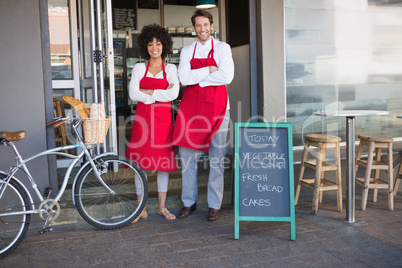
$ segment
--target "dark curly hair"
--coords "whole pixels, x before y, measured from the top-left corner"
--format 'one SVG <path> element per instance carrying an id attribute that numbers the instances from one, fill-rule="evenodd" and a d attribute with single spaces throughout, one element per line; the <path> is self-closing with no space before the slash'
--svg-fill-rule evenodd
<path id="1" fill-rule="evenodd" d="M 138 45 L 140 54 L 144 59 L 149 60 L 150 58 L 147 48 L 148 43 L 153 41 L 153 38 L 155 38 L 161 42 L 163 47 L 161 58 L 163 59 L 166 58 L 168 54 L 172 53 L 173 42 L 170 35 L 166 29 L 156 24 L 152 24 L 148 25 L 145 25 L 142 29 L 141 33 L 138 37 Z"/>

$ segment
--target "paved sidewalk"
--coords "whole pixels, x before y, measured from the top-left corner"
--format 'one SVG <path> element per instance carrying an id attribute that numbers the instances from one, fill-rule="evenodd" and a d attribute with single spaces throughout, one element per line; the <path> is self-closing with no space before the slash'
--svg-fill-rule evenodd
<path id="1" fill-rule="evenodd" d="M 346 212 L 336 212 L 336 200 L 325 200 L 320 204 L 318 215 L 310 215 L 311 200 L 303 199 L 296 208 L 296 241 L 290 241 L 290 223 L 270 222 L 240 222 L 240 240 L 234 240 L 234 210 L 223 210 L 221 219 L 215 222 L 207 222 L 206 217 L 207 208 L 198 209 L 188 218 L 168 221 L 156 214 L 152 214 L 149 218 L 122 229 L 111 231 L 97 230 L 82 220 L 75 223 L 54 226 L 55 231 L 44 235 L 38 235 L 39 227 L 32 226 L 28 235 L 21 245 L 10 255 L 0 261 L 0 267 L 149 267 L 325 267 L 402 267 L 402 195 L 395 197 L 395 211 L 387 211 L 387 196 L 379 196 L 378 203 L 368 202 L 367 210 L 363 212 L 356 208 L 356 223 L 350 224 L 344 220 Z M 360 200 L 355 200 L 358 207 Z"/>

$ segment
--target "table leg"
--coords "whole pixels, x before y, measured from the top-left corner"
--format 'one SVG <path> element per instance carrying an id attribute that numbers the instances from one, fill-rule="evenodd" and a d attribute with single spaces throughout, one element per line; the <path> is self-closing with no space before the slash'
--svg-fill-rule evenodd
<path id="1" fill-rule="evenodd" d="M 347 199 L 346 220 L 350 223 L 355 222 L 355 128 L 354 121 L 355 117 L 346 117 L 346 135 L 347 133 L 346 142 L 347 153 L 346 156 L 346 164 L 347 162 L 346 168 L 347 190 Z"/>

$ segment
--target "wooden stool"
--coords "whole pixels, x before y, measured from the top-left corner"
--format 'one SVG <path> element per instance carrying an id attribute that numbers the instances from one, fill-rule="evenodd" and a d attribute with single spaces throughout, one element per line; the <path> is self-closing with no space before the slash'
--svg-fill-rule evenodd
<path id="1" fill-rule="evenodd" d="M 313 198 L 312 213 L 317 215 L 318 209 L 318 203 L 322 201 L 322 197 L 323 191 L 337 190 L 337 207 L 338 211 L 342 211 L 342 194 L 341 173 L 340 144 L 341 138 L 336 136 L 321 134 L 309 134 L 305 136 L 305 144 L 301 163 L 301 167 L 299 179 L 295 197 L 295 205 L 297 205 L 301 188 L 303 186 L 313 190 Z M 325 162 L 326 148 L 334 148 L 335 152 L 335 164 L 332 164 Z M 336 183 L 332 182 L 324 178 L 324 171 L 336 171 Z M 315 170 L 315 179 L 303 179 L 304 172 L 306 167 Z M 307 158 L 310 146 L 316 147 L 316 160 L 312 161 L 307 161 Z"/>
<path id="2" fill-rule="evenodd" d="M 55 129 L 55 138 L 56 146 L 67 146 L 67 142 L 66 137 L 65 128 L 64 124 Z M 64 117 L 65 115 L 64 107 L 62 102 L 60 99 L 54 98 L 53 99 L 53 103 L 55 115 L 57 117 Z M 68 153 L 68 150 L 64 150 L 61 152 Z"/>
<path id="3" fill-rule="evenodd" d="M 396 178 L 396 180 L 393 192 L 394 192 L 394 195 L 395 197 L 398 191 L 399 186 L 401 178 L 402 178 L 402 163 L 401 161 L 399 168 Z"/>
<path id="4" fill-rule="evenodd" d="M 392 211 L 394 209 L 393 194 L 393 154 L 392 149 L 393 139 L 388 137 L 380 136 L 375 136 L 359 135 L 360 142 L 356 158 L 356 175 L 359 166 L 366 168 L 364 178 L 359 178 L 356 176 L 355 182 L 363 187 L 361 201 L 361 209 L 365 211 L 368 197 L 368 190 L 373 188 L 373 202 L 377 202 L 378 189 L 388 189 L 388 209 Z M 388 163 L 381 162 L 381 149 L 388 149 Z M 379 179 L 380 170 L 388 170 L 388 183 Z M 368 156 L 367 160 L 361 160 L 362 151 L 364 146 L 368 146 Z M 374 178 L 371 178 L 371 171 L 374 170 Z M 374 158 L 374 150 L 375 152 L 375 161 Z"/>

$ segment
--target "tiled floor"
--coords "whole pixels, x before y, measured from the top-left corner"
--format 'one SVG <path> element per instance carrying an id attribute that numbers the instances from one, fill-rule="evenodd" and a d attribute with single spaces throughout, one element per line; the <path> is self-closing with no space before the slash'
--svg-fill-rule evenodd
<path id="1" fill-rule="evenodd" d="M 36 234 L 39 229 L 38 223 L 32 225 L 29 234 L 17 250 L 0 262 L 1 267 L 128 267 L 293 267 L 391 267 L 402 266 L 402 195 L 395 197 L 395 211 L 387 211 L 387 198 L 380 195 L 378 203 L 368 202 L 366 211 L 356 210 L 356 223 L 348 224 L 345 219 L 346 212 L 336 212 L 336 201 L 331 199 L 322 201 L 317 215 L 311 215 L 311 201 L 306 198 L 301 200 L 296 209 L 296 240 L 291 242 L 289 223 L 273 222 L 240 222 L 240 240 L 234 240 L 234 210 L 226 209 L 222 211 L 222 216 L 217 222 L 207 222 L 205 208 L 198 209 L 188 218 L 168 221 L 156 214 L 151 214 L 149 218 L 119 230 L 103 231 L 95 229 L 82 220 L 76 223 L 54 226 L 55 231 L 44 235 Z"/>

